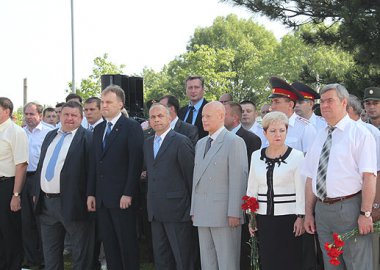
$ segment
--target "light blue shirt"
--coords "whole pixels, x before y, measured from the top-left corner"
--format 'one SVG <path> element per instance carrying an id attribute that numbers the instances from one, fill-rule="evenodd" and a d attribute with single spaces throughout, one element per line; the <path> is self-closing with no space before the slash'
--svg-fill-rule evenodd
<path id="1" fill-rule="evenodd" d="M 185 122 L 187 119 L 190 111 L 189 108 L 190 106 L 194 106 L 193 117 L 191 124 L 194 125 L 195 125 L 195 122 L 199 111 L 203 103 L 204 99 L 203 97 L 202 99 L 197 102 L 197 103 L 193 105 L 190 103 L 189 103 L 187 112 L 186 113 L 184 120 Z"/>

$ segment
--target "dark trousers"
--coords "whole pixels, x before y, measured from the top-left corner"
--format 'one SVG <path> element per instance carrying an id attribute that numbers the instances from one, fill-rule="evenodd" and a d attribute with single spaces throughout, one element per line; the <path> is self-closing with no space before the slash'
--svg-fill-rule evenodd
<path id="1" fill-rule="evenodd" d="M 22 210 L 21 208 L 22 232 L 23 243 L 24 259 L 25 263 L 32 266 L 41 265 L 43 262 L 43 255 L 41 237 L 39 220 L 34 213 L 32 196 L 34 185 L 33 176 L 27 176 L 25 184 L 23 189 L 21 201 Z"/>
<path id="2" fill-rule="evenodd" d="M 241 244 L 240 263 L 240 270 L 246 270 L 250 269 L 250 256 L 251 248 L 249 244 L 250 236 L 249 230 L 248 227 L 248 223 L 244 223 L 246 224 L 242 224 L 241 237 Z"/>
<path id="3" fill-rule="evenodd" d="M 41 231 L 45 264 L 45 270 L 63 270 L 64 268 L 63 258 L 64 242 L 64 238 L 66 233 L 70 236 L 70 240 L 72 244 L 72 270 L 93 270 L 92 263 L 93 263 L 94 243 L 94 222 L 89 220 L 79 221 L 66 221 L 61 213 L 61 197 L 56 198 L 42 198 L 42 211 L 40 215 Z"/>
<path id="4" fill-rule="evenodd" d="M 103 242 L 107 264 L 107 268 L 110 270 L 139 270 L 139 251 L 136 228 L 136 216 L 135 209 L 131 208 L 127 209 L 122 209 L 116 208 L 112 209 L 103 207 L 97 208 L 100 233 L 102 242 Z"/>
<path id="5" fill-rule="evenodd" d="M 193 230 L 191 221 L 185 222 L 161 222 L 153 220 L 151 224 L 152 230 L 152 234 L 155 270 L 194 270 L 193 250 L 192 246 L 193 240 Z"/>
<path id="6" fill-rule="evenodd" d="M 0 182 L 0 270 L 17 270 L 21 269 L 22 259 L 22 243 L 21 220 L 21 212 L 12 212 L 10 209 L 10 202 L 12 197 L 14 184 L 14 178 Z"/>

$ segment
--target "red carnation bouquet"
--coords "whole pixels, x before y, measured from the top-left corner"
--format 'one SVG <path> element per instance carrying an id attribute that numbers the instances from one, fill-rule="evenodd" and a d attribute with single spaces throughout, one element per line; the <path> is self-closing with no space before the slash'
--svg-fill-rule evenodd
<path id="1" fill-rule="evenodd" d="M 358 228 L 356 228 L 348 232 L 341 234 L 333 233 L 333 243 L 326 242 L 324 246 L 324 248 L 327 252 L 327 254 L 330 258 L 329 263 L 336 266 L 340 265 L 341 262 L 339 260 L 340 255 L 344 253 L 343 246 L 344 248 L 345 242 L 345 241 L 355 237 L 360 236 Z M 374 232 L 379 233 L 380 231 L 380 221 L 378 221 L 373 224 L 374 230 Z"/>
<path id="2" fill-rule="evenodd" d="M 258 202 L 256 198 L 247 196 L 242 196 L 243 203 L 241 207 L 250 217 L 250 219 L 249 224 L 251 228 L 257 228 L 256 217 L 256 212 L 259 207 L 259 206 Z M 251 270 L 260 270 L 259 264 L 258 243 L 257 239 L 255 235 L 252 235 L 248 243 L 250 245 L 251 249 L 251 253 L 250 257 L 251 259 Z"/>

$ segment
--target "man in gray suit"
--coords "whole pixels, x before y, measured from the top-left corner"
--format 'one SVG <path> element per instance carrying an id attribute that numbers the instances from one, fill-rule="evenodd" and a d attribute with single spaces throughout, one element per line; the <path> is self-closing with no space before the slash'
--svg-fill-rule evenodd
<path id="1" fill-rule="evenodd" d="M 243 139 L 228 131 L 224 128 L 225 109 L 222 103 L 216 101 L 206 104 L 202 113 L 202 121 L 204 129 L 210 134 L 198 141 L 196 148 L 191 209 L 190 214 L 193 220 L 193 225 L 198 227 L 202 269 L 213 270 L 235 270 L 239 270 L 241 225 L 243 221 L 243 213 L 241 209 L 242 197 L 245 193 L 248 175 L 248 164 L 245 144 Z"/>
<path id="2" fill-rule="evenodd" d="M 194 160 L 194 148 L 189 138 L 174 131 L 170 127 L 170 115 L 169 110 L 166 106 L 156 103 L 150 108 L 149 113 L 150 126 L 154 129 L 155 135 L 146 140 L 144 146 L 144 155 L 147 168 L 147 173 L 149 177 L 147 200 L 148 216 L 152 230 L 153 250 L 156 270 L 178 270 L 193 269 L 194 265 L 192 257 L 192 225 L 190 217 L 190 205 Z"/>

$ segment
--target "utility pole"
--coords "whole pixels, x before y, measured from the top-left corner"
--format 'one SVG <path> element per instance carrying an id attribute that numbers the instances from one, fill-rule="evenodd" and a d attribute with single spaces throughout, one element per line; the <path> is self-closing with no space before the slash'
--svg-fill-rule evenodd
<path id="1" fill-rule="evenodd" d="M 72 58 L 72 93 L 74 93 L 76 92 L 75 85 L 75 65 L 74 48 L 74 5 L 73 0 L 71 0 L 71 34 Z"/>
<path id="2" fill-rule="evenodd" d="M 27 102 L 27 78 L 24 78 L 23 81 L 23 106 L 25 106 Z"/>

